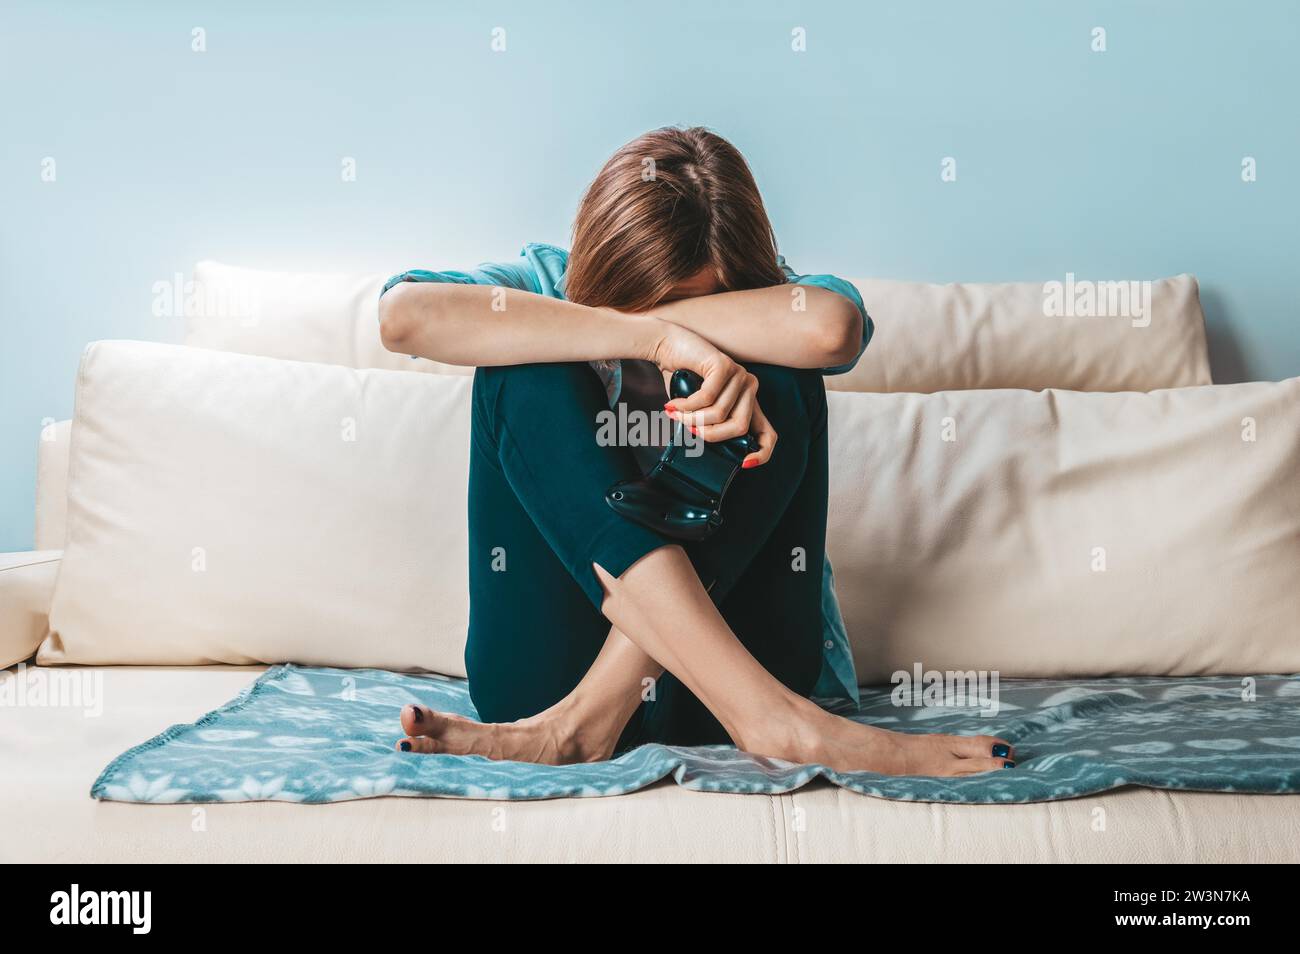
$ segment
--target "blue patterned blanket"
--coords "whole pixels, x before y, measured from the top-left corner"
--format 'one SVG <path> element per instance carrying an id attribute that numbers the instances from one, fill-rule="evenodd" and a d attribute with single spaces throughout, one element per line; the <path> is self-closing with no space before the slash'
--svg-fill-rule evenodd
<path id="1" fill-rule="evenodd" d="M 1166 678 L 1134 677 L 1087 680 L 1001 680 L 995 714 L 986 699 L 917 707 L 896 705 L 889 686 L 865 689 L 853 718 L 902 731 L 999 735 L 1016 744 L 1016 768 L 955 779 L 848 773 L 754 757 L 727 746 L 679 747 L 646 744 L 607 762 L 567 767 L 498 762 L 479 757 L 410 754 L 395 751 L 400 707 L 412 702 L 473 717 L 465 681 L 371 670 L 347 670 L 284 665 L 271 668 L 232 701 L 191 724 L 178 725 L 122 754 L 103 771 L 90 792 L 96 799 L 158 803 L 273 800 L 315 803 L 388 795 L 504 799 L 605 796 L 631 792 L 667 778 L 691 790 L 742 793 L 783 793 L 822 777 L 850 791 L 891 799 L 967 803 L 1020 803 L 1078 797 L 1127 785 L 1186 790 L 1263 793 L 1300 793 L 1300 676 Z"/>

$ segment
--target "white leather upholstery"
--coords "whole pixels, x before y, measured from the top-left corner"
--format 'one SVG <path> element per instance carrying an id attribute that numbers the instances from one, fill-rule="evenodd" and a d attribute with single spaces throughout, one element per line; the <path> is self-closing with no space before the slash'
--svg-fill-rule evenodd
<path id="1" fill-rule="evenodd" d="M 1294 624 L 1300 610 L 1300 378 L 1287 381 L 1118 394 L 1014 390 L 831 395 L 831 499 L 827 541 L 861 682 L 879 683 L 911 667 L 997 671 L 1008 677 L 1285 672 L 1300 670 Z M 88 348 L 79 378 L 66 549 L 41 663 L 172 664 L 276 662 L 430 670 L 461 676 L 468 610 L 466 499 L 470 384 L 468 378 L 355 369 L 136 342 L 104 342 Z"/>
<path id="2" fill-rule="evenodd" d="M 29 659 L 47 633 L 48 614 L 61 554 L 59 550 L 37 551 L 0 554 L 0 668 Z"/>
<path id="3" fill-rule="evenodd" d="M 171 724 L 191 721 L 233 697 L 259 670 L 225 667 L 149 669 L 116 667 L 73 671 L 100 680 L 103 715 L 87 717 L 74 708 L 16 708 L 0 718 L 0 752 L 22 771 L 0 771 L 0 862 L 285 862 L 574 861 L 609 862 L 706 861 L 804 863 L 823 861 L 1021 863 L 1041 862 L 1300 862 L 1300 795 L 1258 796 L 1126 789 L 1086 799 L 1023 805 L 951 805 L 891 802 L 820 785 L 782 797 L 689 792 L 670 782 L 633 794 L 618 797 L 511 802 L 387 797 L 307 807 L 275 802 L 199 805 L 142 805 L 93 801 L 87 794 L 99 771 L 115 756 Z"/>
<path id="4" fill-rule="evenodd" d="M 67 481 L 71 436 L 71 420 L 51 424 L 43 429 L 37 452 L 37 481 L 35 511 L 35 546 L 38 550 L 63 548 L 66 541 Z"/>
<path id="5" fill-rule="evenodd" d="M 462 650 L 468 611 L 466 494 L 469 429 L 469 378 L 347 368 L 140 342 L 101 342 L 86 349 L 79 377 L 70 472 L 67 546 L 51 611 L 51 633 L 38 654 L 42 664 L 179 664 L 276 662 L 430 670 L 463 676 Z"/>
<path id="6" fill-rule="evenodd" d="M 196 264 L 193 275 L 193 302 L 187 302 L 187 335 L 184 342 L 189 346 L 354 367 L 471 375 L 471 369 L 388 352 L 379 339 L 378 302 L 383 282 L 389 276 L 271 272 L 203 261 Z"/>
<path id="7" fill-rule="evenodd" d="M 881 683 L 921 662 L 926 669 L 999 671 L 1005 676 L 1068 678 L 1117 674 L 1168 675 L 1300 672 L 1300 380 L 1121 393 L 1012 390 L 830 395 L 831 489 L 827 543 L 860 683 Z"/>
<path id="8" fill-rule="evenodd" d="M 1144 283 L 1087 283 L 1087 289 L 1100 289 L 1091 308 L 1067 307 L 1064 314 L 1050 314 L 1045 282 L 931 284 L 880 279 L 854 279 L 876 324 L 876 335 L 856 367 L 847 374 L 826 379 L 832 390 L 891 392 L 931 392 L 956 389 L 1051 388 L 1093 391 L 1140 391 L 1211 384 L 1204 323 L 1197 281 L 1190 274 Z M 1086 306 L 1081 284 L 1069 301 Z"/>

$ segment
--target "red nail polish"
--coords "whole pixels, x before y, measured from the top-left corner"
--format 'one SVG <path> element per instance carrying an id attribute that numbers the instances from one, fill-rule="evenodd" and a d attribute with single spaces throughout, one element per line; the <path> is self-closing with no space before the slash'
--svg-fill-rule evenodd
<path id="1" fill-rule="evenodd" d="M 742 463 L 742 469 L 749 469 L 759 465 L 759 461 L 751 458 L 746 458 Z"/>
<path id="2" fill-rule="evenodd" d="M 689 429 L 693 435 L 698 436 L 698 428 L 694 425 L 688 425 Z"/>
<path id="3" fill-rule="evenodd" d="M 670 403 L 664 405 L 664 409 L 666 413 L 673 414 L 677 413 L 677 409 Z"/>

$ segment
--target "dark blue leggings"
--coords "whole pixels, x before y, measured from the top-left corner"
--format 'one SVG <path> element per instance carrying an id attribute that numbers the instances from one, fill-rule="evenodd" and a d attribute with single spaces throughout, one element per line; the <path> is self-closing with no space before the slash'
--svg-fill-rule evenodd
<path id="1" fill-rule="evenodd" d="M 466 658 L 472 700 L 484 722 L 512 721 L 539 713 L 569 693 L 592 665 L 612 626 L 599 610 L 605 596 L 591 565 L 597 563 L 616 578 L 648 552 L 675 541 L 624 519 L 608 507 L 603 494 L 613 482 L 640 474 L 630 449 L 596 443 L 597 413 L 609 407 L 601 381 L 586 363 L 550 363 L 478 368 L 474 376 L 469 501 L 470 614 Z M 767 670 L 796 693 L 809 695 L 819 675 L 822 657 L 821 597 L 827 505 L 826 395 L 820 373 L 765 365 L 746 366 L 759 378 L 758 401 L 780 437 L 768 464 L 738 473 L 723 503 L 724 525 L 707 541 L 682 545 L 715 604 L 738 638 Z M 648 742 L 686 745 L 730 742 L 721 725 L 680 681 L 666 672 L 623 734 L 618 749 Z"/>

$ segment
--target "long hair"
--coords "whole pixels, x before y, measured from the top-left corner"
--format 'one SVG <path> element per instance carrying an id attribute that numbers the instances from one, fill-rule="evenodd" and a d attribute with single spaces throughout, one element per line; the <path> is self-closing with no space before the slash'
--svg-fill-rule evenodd
<path id="1" fill-rule="evenodd" d="M 662 301 L 673 286 L 711 267 L 725 292 L 784 284 L 785 278 L 777 264 L 777 250 L 773 231 L 752 173 L 740 152 L 722 137 L 702 127 L 666 127 L 645 133 L 614 152 L 584 194 L 575 220 L 564 291 L 569 300 L 588 305 L 644 312 Z"/>

